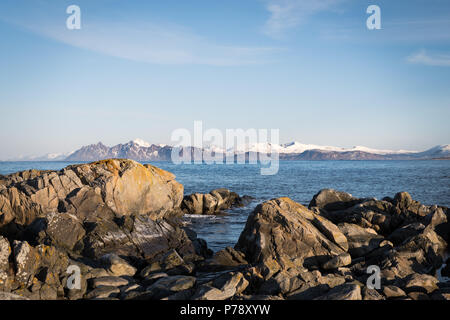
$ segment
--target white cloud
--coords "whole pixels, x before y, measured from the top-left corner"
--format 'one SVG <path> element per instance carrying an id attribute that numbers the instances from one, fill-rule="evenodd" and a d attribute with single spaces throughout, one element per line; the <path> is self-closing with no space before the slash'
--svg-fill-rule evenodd
<path id="1" fill-rule="evenodd" d="M 266 0 L 266 10 L 269 10 L 270 16 L 263 28 L 263 32 L 267 35 L 274 38 L 280 38 L 284 36 L 286 32 L 298 26 L 306 21 L 308 17 L 319 12 L 331 9 L 337 4 L 344 0 Z"/>
<path id="2" fill-rule="evenodd" d="M 407 61 L 411 63 L 417 64 L 421 64 L 429 66 L 441 66 L 450 67 L 450 54 L 428 54 L 425 49 L 415 53 L 408 57 L 407 56 Z"/>

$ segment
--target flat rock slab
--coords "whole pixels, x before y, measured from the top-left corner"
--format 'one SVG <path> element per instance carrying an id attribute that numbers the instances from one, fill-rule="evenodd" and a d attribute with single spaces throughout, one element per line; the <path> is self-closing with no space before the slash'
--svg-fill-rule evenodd
<path id="1" fill-rule="evenodd" d="M 87 294 L 86 297 L 88 299 L 98 299 L 111 298 L 115 298 L 120 293 L 120 289 L 116 287 L 106 286 L 101 286 L 96 288 Z"/>
<path id="2" fill-rule="evenodd" d="M 114 287 L 118 287 L 122 286 L 127 285 L 129 284 L 129 280 L 120 277 L 108 276 L 104 276 L 106 277 L 102 277 L 91 279 L 92 285 L 93 288 L 102 287 L 100 286 Z"/>
<path id="3" fill-rule="evenodd" d="M 353 284 L 343 284 L 332 289 L 326 294 L 315 299 L 313 300 L 362 300 L 361 291 L 361 290 L 360 286 Z"/>

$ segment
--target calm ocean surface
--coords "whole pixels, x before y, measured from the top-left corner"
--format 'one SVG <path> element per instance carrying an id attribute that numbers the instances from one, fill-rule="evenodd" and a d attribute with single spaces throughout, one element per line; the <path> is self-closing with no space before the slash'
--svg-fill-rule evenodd
<path id="1" fill-rule="evenodd" d="M 400 191 L 408 191 L 414 199 L 428 205 L 437 204 L 450 207 L 450 161 L 281 161 L 278 174 L 271 176 L 261 176 L 259 165 L 176 165 L 169 162 L 151 162 L 156 166 L 174 173 L 178 181 L 184 185 L 186 194 L 197 192 L 206 193 L 216 188 L 225 187 L 242 195 L 246 194 L 256 198 L 248 207 L 231 210 L 224 216 L 193 216 L 185 218 L 186 222 L 202 237 L 215 252 L 229 245 L 233 246 L 244 226 L 248 215 L 257 204 L 265 200 L 282 196 L 287 196 L 303 204 L 308 204 L 315 193 L 324 188 L 332 188 L 348 192 L 357 197 L 375 197 L 380 199 L 386 196 L 391 196 Z M 28 169 L 59 169 L 74 163 L 70 162 L 0 162 L 0 175 Z"/>

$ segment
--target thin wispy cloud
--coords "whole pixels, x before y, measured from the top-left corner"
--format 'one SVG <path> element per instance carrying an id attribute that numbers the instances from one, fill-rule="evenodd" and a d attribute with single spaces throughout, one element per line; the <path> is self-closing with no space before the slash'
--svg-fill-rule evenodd
<path id="1" fill-rule="evenodd" d="M 157 64 L 185 64 L 223 66 L 234 66 L 271 63 L 275 61 L 274 54 L 283 49 L 271 47 L 262 47 L 228 44 L 223 44 L 218 40 L 212 41 L 183 26 L 167 23 L 153 23 L 146 21 L 130 21 L 113 19 L 107 20 L 99 18 L 93 20 L 83 19 L 81 30 L 68 30 L 65 25 L 65 21 L 59 18 L 50 19 L 44 15 L 40 16 L 38 9 L 32 18 L 28 19 L 26 15 L 12 18 L 0 12 L 0 20 L 17 26 L 44 37 L 75 47 L 84 49 L 111 56 L 134 61 Z"/>
<path id="2" fill-rule="evenodd" d="M 426 50 L 422 50 L 420 51 L 415 53 L 406 58 L 409 63 L 420 64 L 430 66 L 435 66 L 450 67 L 450 54 L 429 54 Z"/>
<path id="3" fill-rule="evenodd" d="M 274 38 L 283 38 L 287 31 L 291 30 L 306 22 L 309 17 L 320 12 L 333 9 L 340 3 L 345 0 L 266 0 L 266 9 L 270 15 L 263 28 L 263 32 L 267 35 Z"/>

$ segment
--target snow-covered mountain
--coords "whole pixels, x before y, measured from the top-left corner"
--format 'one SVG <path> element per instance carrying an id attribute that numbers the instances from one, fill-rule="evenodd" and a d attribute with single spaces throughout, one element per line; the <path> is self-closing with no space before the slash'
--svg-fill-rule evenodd
<path id="1" fill-rule="evenodd" d="M 164 145 L 159 145 L 151 144 L 141 139 L 136 139 L 123 144 L 119 144 L 112 147 L 107 147 L 101 142 L 83 147 L 76 151 L 66 158 L 67 161 L 92 161 L 110 158 L 125 158 L 139 161 L 162 160 L 170 160 L 170 158 L 172 147 Z"/>
<path id="2" fill-rule="evenodd" d="M 391 150 L 383 150 L 373 149 L 361 146 L 357 146 L 350 148 L 346 148 L 330 146 L 325 146 L 309 144 L 304 144 L 296 141 L 294 142 L 288 143 L 280 145 L 276 144 L 264 143 L 259 143 L 243 145 L 239 146 L 236 148 L 226 150 L 229 152 L 265 152 L 270 151 L 277 152 L 281 154 L 300 154 L 306 151 L 313 150 L 318 150 L 328 152 L 357 152 L 357 151 L 381 155 L 407 154 L 416 153 L 418 151 L 398 150 L 397 151 Z"/>
<path id="3" fill-rule="evenodd" d="M 440 145 L 421 152 L 406 150 L 381 150 L 358 146 L 347 148 L 306 144 L 298 142 L 290 142 L 292 143 L 280 144 L 260 143 L 240 145 L 234 148 L 225 149 L 215 146 L 207 146 L 203 148 L 204 152 L 219 154 L 265 153 L 268 152 L 274 152 L 279 153 L 280 159 L 291 160 L 400 160 L 425 159 L 450 158 L 450 145 Z M 123 144 L 119 144 L 111 147 L 106 146 L 102 142 L 82 147 L 76 151 L 65 154 L 54 153 L 38 157 L 24 157 L 13 160 L 32 161 L 93 161 L 110 158 L 124 158 L 133 159 L 139 161 L 167 161 L 171 160 L 172 146 L 161 144 L 152 144 L 141 139 L 135 139 Z M 190 147 L 191 153 L 196 148 Z"/>

